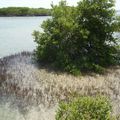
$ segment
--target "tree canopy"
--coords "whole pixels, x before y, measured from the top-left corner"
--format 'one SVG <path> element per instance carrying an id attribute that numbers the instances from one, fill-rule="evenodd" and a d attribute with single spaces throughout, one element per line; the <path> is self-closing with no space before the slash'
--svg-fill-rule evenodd
<path id="1" fill-rule="evenodd" d="M 103 70 L 104 67 L 115 64 L 116 63 L 118 59 L 116 59 L 117 47 L 116 49 L 117 43 L 117 38 L 113 37 L 114 32 L 119 28 L 118 25 L 119 22 L 116 16 L 114 6 L 115 1 L 113 0 L 80 0 L 82 1 L 78 2 L 77 7 L 69 7 L 66 2 L 67 1 L 62 1 L 57 5 L 52 5 L 52 11 L 51 9 L 52 18 L 45 21 L 42 25 L 44 32 L 40 34 L 39 30 L 34 32 L 35 41 L 37 44 L 37 48 L 35 52 L 36 56 L 37 59 L 41 61 L 47 62 L 53 64 L 59 68 L 74 74 L 78 74 L 81 71 L 95 71 L 99 72 Z"/>
<path id="2" fill-rule="evenodd" d="M 39 8 L 35 8 L 21 7 L 9 7 L 7 8 L 0 8 L 0 16 L 46 16 L 50 15 L 50 9 Z"/>

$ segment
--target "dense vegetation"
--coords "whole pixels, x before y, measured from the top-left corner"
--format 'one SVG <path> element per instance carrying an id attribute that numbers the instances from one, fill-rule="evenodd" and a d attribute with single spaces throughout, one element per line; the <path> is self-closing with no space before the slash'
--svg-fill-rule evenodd
<path id="1" fill-rule="evenodd" d="M 102 97 L 94 97 L 96 98 L 90 97 L 82 97 L 78 98 L 70 102 L 66 103 L 62 102 L 59 106 L 59 108 L 57 112 L 56 119 L 57 120 L 113 120 L 113 118 L 111 118 L 111 106 L 109 102 L 106 98 Z"/>
<path id="2" fill-rule="evenodd" d="M 66 1 L 61 1 L 58 6 L 56 5 L 52 5 L 52 19 L 49 19 L 42 24 L 42 27 L 44 31 L 43 33 L 38 32 L 40 31 L 35 31 L 34 33 L 35 41 L 38 45 L 36 51 L 35 50 L 36 57 L 39 61 L 51 63 L 52 65 L 56 66 L 60 69 L 67 71 L 76 75 L 80 73 L 80 71 L 89 71 L 102 72 L 104 67 L 115 64 L 119 61 L 120 61 L 117 57 L 119 55 L 116 55 L 117 51 L 117 38 L 113 37 L 114 32 L 119 29 L 119 25 L 120 21 L 116 16 L 114 8 L 114 0 L 82 0 L 78 3 L 77 7 L 68 7 Z"/>
<path id="3" fill-rule="evenodd" d="M 21 7 L 9 7 L 7 8 L 0 8 L 0 16 L 49 16 L 50 14 L 50 9 L 39 8 L 35 8 Z"/>

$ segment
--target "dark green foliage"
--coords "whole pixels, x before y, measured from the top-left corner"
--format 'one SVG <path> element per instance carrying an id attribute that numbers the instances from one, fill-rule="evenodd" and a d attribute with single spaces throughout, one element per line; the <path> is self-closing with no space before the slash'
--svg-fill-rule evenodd
<path id="1" fill-rule="evenodd" d="M 59 108 L 56 115 L 56 120 L 112 120 L 111 115 L 111 106 L 108 100 L 104 97 L 81 97 L 79 98 L 78 98 L 72 101 L 67 103 L 63 103 L 63 101 L 59 106 Z"/>
<path id="2" fill-rule="evenodd" d="M 35 8 L 21 7 L 9 7 L 7 8 L 0 8 L 0 16 L 46 16 L 50 15 L 50 9 L 39 8 Z"/>
<path id="3" fill-rule="evenodd" d="M 116 61 L 119 66 L 120 64 L 120 46 L 117 46 L 117 52 L 115 56 L 116 56 Z"/>
<path id="4" fill-rule="evenodd" d="M 104 69 L 104 67 L 114 64 L 116 61 L 115 53 L 117 52 L 116 45 L 116 43 L 117 39 L 113 37 L 113 33 L 118 29 L 118 25 L 117 27 L 118 22 L 115 15 L 115 11 L 113 8 L 114 4 L 114 0 L 83 0 L 78 3 L 77 7 L 68 7 L 65 1 L 61 1 L 58 6 L 56 6 L 52 5 L 52 19 L 49 19 L 43 23 L 42 27 L 44 31 L 44 33 L 40 33 L 39 31 L 35 31 L 34 33 L 35 39 L 36 44 L 37 42 L 36 56 L 38 60 L 46 62 L 53 64 L 58 67 L 58 68 L 69 72 L 75 74 L 75 75 L 80 73 L 80 71 L 89 71 L 102 72 Z"/>

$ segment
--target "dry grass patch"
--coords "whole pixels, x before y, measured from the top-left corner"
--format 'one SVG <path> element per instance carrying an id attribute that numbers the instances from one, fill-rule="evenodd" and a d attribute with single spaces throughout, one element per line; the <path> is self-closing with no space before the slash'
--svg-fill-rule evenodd
<path id="1" fill-rule="evenodd" d="M 20 111 L 27 111 L 26 114 L 26 119 L 32 120 L 30 118 L 31 113 L 35 115 L 37 117 L 33 120 L 54 120 L 55 114 L 59 101 L 69 99 L 70 96 L 78 95 L 83 96 L 89 95 L 90 96 L 100 95 L 104 95 L 110 98 L 111 101 L 113 106 L 113 114 L 118 115 L 120 112 L 120 67 L 113 67 L 107 70 L 106 74 L 102 75 L 97 74 L 80 76 L 76 77 L 71 75 L 69 75 L 66 73 L 54 72 L 56 71 L 49 70 L 43 67 L 37 67 L 32 58 L 32 54 L 30 53 L 25 53 L 27 52 L 23 53 L 2 59 L 2 62 L 6 61 L 5 70 L 6 68 L 5 76 L 11 75 L 10 76 L 12 77 L 5 77 L 4 81 L 2 83 L 1 81 L 0 91 L 0 95 L 2 99 L 2 101 L 6 101 L 6 97 L 7 98 L 7 102 L 10 101 L 12 105 L 13 104 L 17 106 Z M 2 66 L 0 69 L 1 73 L 4 73 L 3 68 Z M 41 119 L 40 117 L 41 114 Z"/>

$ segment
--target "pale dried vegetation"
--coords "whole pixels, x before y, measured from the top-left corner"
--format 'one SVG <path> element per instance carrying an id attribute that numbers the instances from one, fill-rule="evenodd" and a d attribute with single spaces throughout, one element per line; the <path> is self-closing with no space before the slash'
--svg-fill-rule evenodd
<path id="1" fill-rule="evenodd" d="M 66 73 L 55 72 L 54 70 L 51 70 L 46 67 L 41 66 L 37 67 L 37 66 L 32 59 L 32 55 L 31 53 L 23 52 L 23 53 L 16 55 L 4 58 L 0 60 L 0 99 L 1 103 L 5 103 L 9 102 L 11 104 L 9 105 L 17 106 L 18 109 L 24 117 L 25 120 L 54 120 L 55 118 L 55 112 L 57 108 L 59 101 L 69 99 L 69 97 L 73 97 L 76 95 L 84 96 L 87 95 L 93 96 L 98 95 L 103 95 L 107 96 L 110 100 L 112 104 L 113 110 L 113 114 L 118 115 L 120 112 L 120 67 L 118 66 L 109 68 L 104 75 L 95 74 L 85 75 L 77 77 L 70 75 Z"/>

